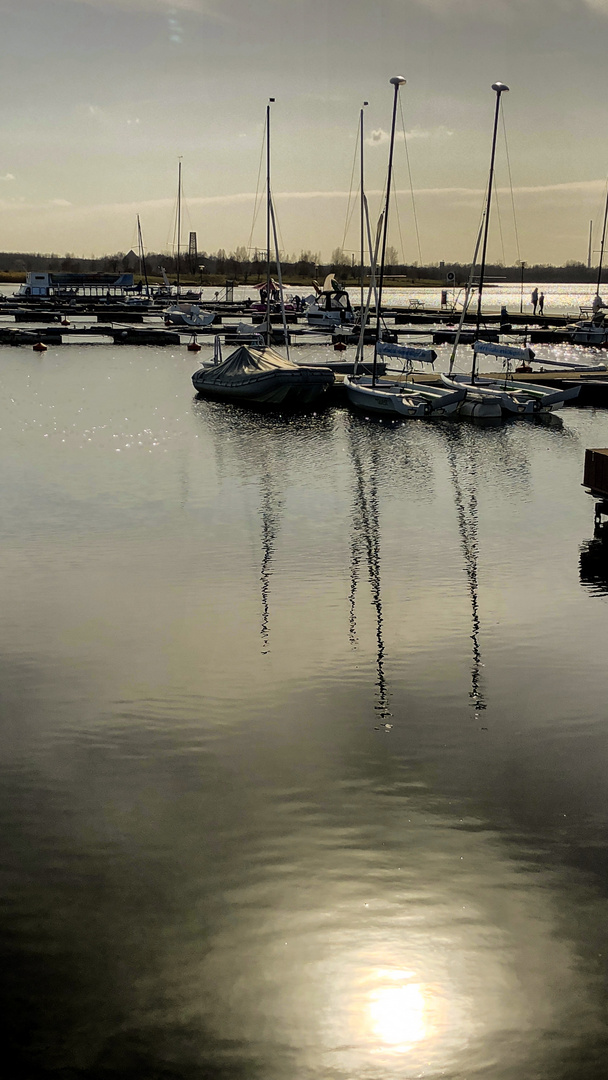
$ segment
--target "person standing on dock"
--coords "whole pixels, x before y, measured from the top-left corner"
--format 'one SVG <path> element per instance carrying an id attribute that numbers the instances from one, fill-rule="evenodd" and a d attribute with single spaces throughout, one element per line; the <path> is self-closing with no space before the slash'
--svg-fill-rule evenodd
<path id="1" fill-rule="evenodd" d="M 536 315 L 537 308 L 538 302 L 538 289 L 535 287 L 531 295 L 531 302 L 533 306 L 533 314 Z"/>
<path id="2" fill-rule="evenodd" d="M 544 308 L 544 293 L 541 292 L 538 299 L 538 314 L 543 316 Z"/>

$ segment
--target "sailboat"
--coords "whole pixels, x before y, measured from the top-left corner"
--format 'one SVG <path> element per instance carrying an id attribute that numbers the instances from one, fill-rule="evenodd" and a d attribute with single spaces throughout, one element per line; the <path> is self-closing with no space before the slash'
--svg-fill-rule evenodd
<path id="1" fill-rule="evenodd" d="M 165 290 L 172 299 L 172 303 L 164 312 L 164 319 L 165 325 L 181 326 L 192 329 L 197 329 L 210 326 L 214 321 L 215 313 L 202 310 L 198 304 L 191 302 L 200 300 L 201 290 L 187 290 L 186 294 L 182 294 L 180 277 L 181 269 L 181 214 L 182 192 L 182 165 L 179 159 L 178 166 L 177 211 L 176 220 L 176 292 L 173 298 L 172 289 L 163 267 L 161 270 L 165 285 Z"/>
<path id="2" fill-rule="evenodd" d="M 380 219 L 374 253 L 369 237 L 371 278 L 366 311 L 362 312 L 360 335 L 354 374 L 343 377 L 349 403 L 366 411 L 398 418 L 418 418 L 448 415 L 465 397 L 465 391 L 457 387 L 450 392 L 441 387 L 422 387 L 406 379 L 399 379 L 378 381 L 378 357 L 385 356 L 401 359 L 404 365 L 416 360 L 433 363 L 437 355 L 431 350 L 423 350 L 382 341 L 381 310 L 385 264 L 397 104 L 399 89 L 407 81 L 401 75 L 389 79 L 394 88 L 385 206 Z M 373 291 L 375 296 L 376 316 L 376 330 L 372 374 L 358 374 L 357 369 L 365 338 L 365 328 Z M 376 292 L 375 279 L 380 235 L 382 239 L 379 284 Z M 362 200 L 365 205 L 362 189 Z"/>
<path id="3" fill-rule="evenodd" d="M 608 345 L 608 327 L 605 313 L 601 310 L 604 306 L 600 294 L 603 259 L 608 213 L 608 189 L 607 187 L 597 277 L 596 292 L 593 302 L 593 314 L 591 318 L 580 321 L 568 327 L 571 343 L 599 347 Z"/>
<path id="4" fill-rule="evenodd" d="M 148 280 L 144 246 L 139 214 L 137 215 L 138 254 L 140 281 L 131 293 L 127 300 L 128 306 L 143 310 L 147 310 L 152 306 L 153 302 L 150 286 Z"/>
<path id="5" fill-rule="evenodd" d="M 479 340 L 482 315 L 482 302 L 488 240 L 498 124 L 502 94 L 509 91 L 509 87 L 499 81 L 491 84 L 496 96 L 489 178 L 483 220 L 483 241 L 478 286 L 476 332 L 473 347 L 473 360 L 470 374 L 453 373 L 452 369 L 455 353 L 453 349 L 449 373 L 441 376 L 443 384 L 453 389 L 465 387 L 468 404 L 478 402 L 499 405 L 501 412 L 516 416 L 530 416 L 555 409 L 578 395 L 580 388 L 576 387 L 555 391 L 541 385 L 512 379 L 510 362 L 514 360 L 528 367 L 534 355 L 531 349 L 491 343 Z M 501 358 L 506 365 L 504 378 L 480 376 L 477 372 L 477 360 L 479 355 L 490 355 Z M 479 238 L 473 262 L 476 262 Z"/>
<path id="6" fill-rule="evenodd" d="M 283 286 L 280 267 L 279 250 L 270 179 L 270 104 L 275 100 L 270 98 L 266 111 L 266 262 L 267 266 L 266 319 L 256 330 L 266 342 L 258 347 L 242 344 L 224 361 L 203 366 L 192 375 L 192 382 L 198 394 L 246 404 L 297 407 L 306 406 L 313 402 L 333 384 L 335 377 L 332 370 L 321 366 L 307 367 L 293 363 L 289 356 L 289 342 L 283 300 Z M 276 261 L 283 317 L 283 329 L 288 357 L 282 356 L 272 348 L 270 269 L 271 241 L 271 228 L 274 237 Z M 214 358 L 219 360 L 220 350 L 216 349 Z"/>

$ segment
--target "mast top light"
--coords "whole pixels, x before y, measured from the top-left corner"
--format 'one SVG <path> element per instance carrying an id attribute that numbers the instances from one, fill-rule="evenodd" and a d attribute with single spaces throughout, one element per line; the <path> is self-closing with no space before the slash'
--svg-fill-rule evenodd
<path id="1" fill-rule="evenodd" d="M 509 91 L 509 87 L 505 84 L 500 82 L 496 82 L 492 84 L 492 89 L 498 93 L 507 92 Z"/>
<path id="2" fill-rule="evenodd" d="M 390 83 L 395 86 L 398 87 L 406 83 L 406 79 L 402 76 L 395 76 L 390 79 Z"/>

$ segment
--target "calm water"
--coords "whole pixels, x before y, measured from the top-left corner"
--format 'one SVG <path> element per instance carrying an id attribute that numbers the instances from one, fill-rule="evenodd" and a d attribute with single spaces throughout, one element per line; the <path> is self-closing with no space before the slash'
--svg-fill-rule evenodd
<path id="1" fill-rule="evenodd" d="M 523 291 L 520 284 L 491 281 L 486 284 L 483 295 L 483 310 L 494 311 L 505 305 L 510 313 L 524 312 L 532 315 L 531 293 L 535 286 L 545 295 L 544 314 L 568 314 L 578 318 L 580 305 L 589 306 L 596 292 L 596 279 L 586 284 L 524 283 Z M 392 287 L 389 280 L 385 285 L 383 296 L 383 305 L 404 305 L 414 299 L 431 309 L 441 308 L 442 294 L 445 290 L 450 304 L 457 302 L 460 306 L 464 300 L 464 287 L 448 288 L 440 283 L 435 287 Z M 234 288 L 234 299 L 256 298 L 257 294 L 252 287 L 239 286 Z M 294 287 L 285 286 L 290 292 L 306 296 L 315 291 L 301 284 Z M 202 291 L 202 298 L 206 304 L 212 303 L 216 289 L 205 287 Z M 351 286 L 348 290 L 354 305 L 359 305 L 360 290 Z M 602 283 L 600 291 L 604 299 L 608 300 L 608 284 Z M 225 298 L 225 291 L 220 291 L 221 298 Z"/>
<path id="2" fill-rule="evenodd" d="M 0 823 L 0 977 L 4 1057 L 15 1061 L 11 1077 L 237 1078 L 241 1080 L 387 1080 L 418 1077 L 458 1080 L 564 1080 L 605 1076 L 608 885 L 607 698 L 608 555 L 593 531 L 593 501 L 581 487 L 585 447 L 608 445 L 608 411 L 567 409 L 558 428 L 516 422 L 490 431 L 451 423 L 382 425 L 334 407 L 306 417 L 274 418 L 194 399 L 189 376 L 197 363 L 185 350 L 68 345 L 39 356 L 27 349 L 0 349 L 3 585 Z"/>

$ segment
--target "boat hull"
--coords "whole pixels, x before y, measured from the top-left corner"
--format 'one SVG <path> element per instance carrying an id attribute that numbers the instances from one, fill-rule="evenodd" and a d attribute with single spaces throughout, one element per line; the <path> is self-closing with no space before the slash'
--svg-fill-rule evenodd
<path id="1" fill-rule="evenodd" d="M 466 397 L 457 408 L 457 416 L 464 419 L 485 423 L 494 423 L 502 421 L 503 411 L 499 402 L 488 400 L 472 400 Z"/>
<path id="2" fill-rule="evenodd" d="M 421 395 L 431 406 L 430 418 L 439 418 L 452 415 L 456 412 L 466 397 L 466 390 L 462 388 L 450 391 L 449 389 L 415 382 L 405 381 L 402 386 L 409 392 L 413 392 Z"/>
<path id="3" fill-rule="evenodd" d="M 364 411 L 399 418 L 422 418 L 430 416 L 433 406 L 420 394 L 405 391 L 402 385 L 397 384 L 373 385 L 370 377 L 345 376 L 344 383 L 349 403 L 355 407 Z"/>
<path id="4" fill-rule="evenodd" d="M 521 417 L 538 415 L 539 412 L 547 412 L 559 408 L 568 400 L 574 399 L 577 395 L 577 388 L 554 391 L 539 384 L 510 380 L 506 385 L 496 380 L 480 378 L 471 384 L 469 376 L 457 374 L 450 376 L 442 374 L 441 379 L 447 387 L 466 387 L 467 401 L 490 402 L 498 402 L 503 412 L 508 415 Z"/>
<path id="5" fill-rule="evenodd" d="M 606 347 L 608 344 L 608 330 L 603 319 L 599 322 L 594 322 L 594 320 L 586 320 L 579 323 L 571 324 L 568 328 L 570 335 L 570 341 L 574 344 L 584 345 L 594 347 Z"/>

